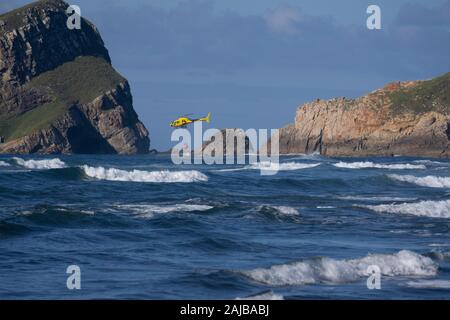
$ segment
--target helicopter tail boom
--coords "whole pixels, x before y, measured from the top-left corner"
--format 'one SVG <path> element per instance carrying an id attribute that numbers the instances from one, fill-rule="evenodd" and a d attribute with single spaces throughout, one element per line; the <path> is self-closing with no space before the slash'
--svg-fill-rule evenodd
<path id="1" fill-rule="evenodd" d="M 211 112 L 209 112 L 207 116 L 203 118 L 198 119 L 201 121 L 204 121 L 208 123 L 210 123 L 211 119 Z"/>

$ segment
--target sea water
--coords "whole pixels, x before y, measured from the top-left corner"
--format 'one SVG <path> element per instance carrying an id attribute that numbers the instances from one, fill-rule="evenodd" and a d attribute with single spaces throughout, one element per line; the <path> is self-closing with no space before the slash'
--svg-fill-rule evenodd
<path id="1" fill-rule="evenodd" d="M 450 298 L 450 160 L 409 158 L 327 158 L 316 155 L 282 156 L 279 174 L 267 177 L 260 174 L 261 165 L 173 165 L 169 156 L 0 156 L 0 299 L 231 299 L 251 297 L 259 299 L 446 299 Z M 67 284 L 67 267 L 79 266 L 81 289 L 69 290 Z M 380 271 L 380 289 L 368 289 L 368 267 L 376 265 Z"/>

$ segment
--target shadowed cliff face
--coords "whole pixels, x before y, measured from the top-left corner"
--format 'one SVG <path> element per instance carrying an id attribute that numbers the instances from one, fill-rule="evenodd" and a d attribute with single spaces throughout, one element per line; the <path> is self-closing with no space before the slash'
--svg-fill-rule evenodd
<path id="1" fill-rule="evenodd" d="M 415 81 L 400 83 L 392 83 L 381 89 L 356 99 L 337 98 L 328 100 L 317 100 L 299 107 L 296 116 L 294 124 L 286 126 L 280 130 L 280 152 L 284 154 L 291 153 L 306 153 L 319 152 L 324 155 L 331 156 L 387 156 L 396 155 L 415 156 L 448 157 L 450 153 L 449 128 L 450 117 L 450 73 L 428 81 Z"/>
<path id="2" fill-rule="evenodd" d="M 66 26 L 67 16 L 65 12 L 68 6 L 65 2 L 57 0 L 42 0 L 0 16 L 0 106 L 0 136 L 5 137 L 6 143 L 0 145 L 0 153 L 118 153 L 122 154 L 147 153 L 149 148 L 148 132 L 140 121 L 132 106 L 132 98 L 128 82 L 113 69 L 108 52 L 95 26 L 83 18 L 80 30 L 69 30 Z"/>

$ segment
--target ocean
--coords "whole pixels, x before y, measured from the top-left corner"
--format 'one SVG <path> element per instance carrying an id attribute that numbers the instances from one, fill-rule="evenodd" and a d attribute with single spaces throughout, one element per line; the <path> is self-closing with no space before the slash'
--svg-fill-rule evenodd
<path id="1" fill-rule="evenodd" d="M 279 174 L 264 177 L 255 165 L 190 165 L 174 166 L 168 155 L 119 156 L 74 155 L 70 156 L 14 156 L 2 155 L 0 162 L 0 299 L 234 299 L 243 298 L 280 299 L 450 299 L 450 160 L 393 157 L 389 158 L 326 158 L 319 155 L 302 155 L 282 156 Z M 80 289 L 69 290 L 67 267 L 79 266 Z M 369 268 L 377 266 L 379 287 L 368 289 Z"/>

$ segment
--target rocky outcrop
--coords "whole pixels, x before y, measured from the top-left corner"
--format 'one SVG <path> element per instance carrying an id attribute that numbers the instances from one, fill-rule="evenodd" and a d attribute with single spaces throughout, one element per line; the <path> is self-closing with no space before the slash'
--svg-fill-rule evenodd
<path id="1" fill-rule="evenodd" d="M 112 68 L 110 57 L 98 31 L 89 21 L 82 19 L 81 30 L 71 30 L 66 27 L 68 3 L 58 0 L 42 0 L 0 16 L 0 116 L 0 136 L 6 137 L 6 142 L 0 145 L 0 153 L 115 153 L 124 154 L 147 153 L 149 149 L 148 132 L 133 109 L 132 98 L 128 82 Z"/>
<path id="2" fill-rule="evenodd" d="M 1 32 L 0 43 L 0 70 L 2 77 L 1 81 L 22 84 L 41 73 L 54 69 L 64 63 L 73 60 L 79 56 L 94 56 L 101 57 L 110 63 L 110 58 L 99 33 L 93 24 L 83 18 L 80 30 L 71 30 L 66 27 L 67 18 L 66 11 L 68 4 L 59 0 L 42 0 L 1 16 L 4 26 L 0 28 Z"/>
<path id="3" fill-rule="evenodd" d="M 137 115 L 132 108 L 130 91 L 127 82 L 118 85 L 118 87 L 100 96 L 90 103 L 81 105 L 73 105 L 64 115 L 53 121 L 51 125 L 18 139 L 13 140 L 0 145 L 0 150 L 4 153 L 77 153 L 87 154 L 100 153 L 115 153 L 124 154 L 147 153 L 149 149 L 148 132 L 143 124 L 138 120 Z"/>
<path id="4" fill-rule="evenodd" d="M 440 77 L 426 81 L 395 82 L 388 85 L 365 96 L 355 99 L 338 98 L 327 100 L 317 100 L 299 107 L 295 119 L 295 123 L 280 129 L 280 153 L 284 154 L 293 153 L 308 153 L 319 152 L 323 155 L 330 156 L 390 156 L 394 155 L 440 157 L 450 157 L 450 72 Z"/>
<path id="5" fill-rule="evenodd" d="M 249 153 L 256 152 L 249 138 L 246 134 L 244 130 L 236 128 L 228 129 L 223 129 L 219 131 L 215 134 L 197 150 L 194 150 L 194 154 L 206 154 L 210 155 L 214 157 L 217 151 L 224 155 L 228 155 L 241 156 Z"/>

